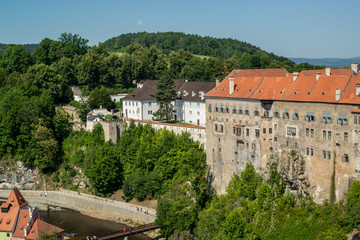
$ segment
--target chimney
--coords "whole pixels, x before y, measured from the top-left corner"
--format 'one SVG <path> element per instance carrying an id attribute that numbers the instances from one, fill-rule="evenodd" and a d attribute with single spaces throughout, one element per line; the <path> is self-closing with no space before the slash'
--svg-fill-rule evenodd
<path id="1" fill-rule="evenodd" d="M 320 77 L 321 73 L 317 72 L 316 75 L 316 79 L 317 81 Z"/>
<path id="2" fill-rule="evenodd" d="M 298 78 L 299 72 L 293 72 L 293 82 L 296 82 L 297 78 Z"/>
<path id="3" fill-rule="evenodd" d="M 360 84 L 356 84 L 356 96 L 360 96 Z"/>
<path id="4" fill-rule="evenodd" d="M 220 84 L 220 80 L 218 79 L 216 79 L 216 87 Z"/>
<path id="5" fill-rule="evenodd" d="M 358 64 L 356 63 L 352 63 L 351 66 L 352 73 L 353 75 L 357 75 L 358 71 Z"/>
<path id="6" fill-rule="evenodd" d="M 341 91 L 340 93 L 340 88 L 337 88 L 336 91 L 336 96 L 335 100 L 338 101 L 340 100 L 340 95 Z"/>
<path id="7" fill-rule="evenodd" d="M 326 76 L 330 76 L 331 74 L 330 70 L 332 69 L 330 67 L 326 67 L 325 70 Z"/>
<path id="8" fill-rule="evenodd" d="M 234 91 L 234 79 L 235 78 L 231 77 L 229 79 L 229 94 L 231 95 Z"/>

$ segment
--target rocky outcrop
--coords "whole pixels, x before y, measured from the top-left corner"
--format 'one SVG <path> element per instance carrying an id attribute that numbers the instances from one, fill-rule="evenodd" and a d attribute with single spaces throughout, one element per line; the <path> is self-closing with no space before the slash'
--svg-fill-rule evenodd
<path id="1" fill-rule="evenodd" d="M 3 189 L 12 189 L 16 187 L 20 189 L 33 189 L 35 188 L 35 184 L 36 184 L 40 185 L 41 181 L 40 173 L 38 169 L 34 169 L 24 166 L 22 162 L 18 161 L 15 166 L 0 166 L 0 188 Z"/>
<path id="2" fill-rule="evenodd" d="M 296 154 L 296 152 L 284 152 L 273 155 L 273 161 L 268 164 L 272 164 L 274 162 L 277 164 L 278 170 L 286 187 L 286 192 L 300 193 L 304 196 L 309 194 L 310 184 L 309 179 L 305 170 L 306 162 L 303 156 Z"/>

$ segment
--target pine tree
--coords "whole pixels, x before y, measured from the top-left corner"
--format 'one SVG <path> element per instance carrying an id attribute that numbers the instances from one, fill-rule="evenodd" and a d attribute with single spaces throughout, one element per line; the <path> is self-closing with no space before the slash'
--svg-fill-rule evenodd
<path id="1" fill-rule="evenodd" d="M 155 95 L 159 107 L 158 111 L 155 112 L 154 115 L 157 120 L 164 121 L 168 121 L 172 119 L 173 104 L 170 102 L 175 101 L 176 96 L 176 92 L 175 88 L 174 81 L 166 71 L 161 77 L 157 85 L 157 92 Z"/>

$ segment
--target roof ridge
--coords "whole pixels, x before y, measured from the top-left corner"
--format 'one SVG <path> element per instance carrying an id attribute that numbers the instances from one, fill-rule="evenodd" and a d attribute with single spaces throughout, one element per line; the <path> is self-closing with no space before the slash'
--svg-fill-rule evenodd
<path id="1" fill-rule="evenodd" d="M 250 94 L 249 98 L 253 98 L 252 97 L 258 90 L 263 82 L 265 78 L 265 76 L 263 76 L 261 82 L 260 82 L 255 90 L 256 91 L 253 91 L 251 95 Z"/>

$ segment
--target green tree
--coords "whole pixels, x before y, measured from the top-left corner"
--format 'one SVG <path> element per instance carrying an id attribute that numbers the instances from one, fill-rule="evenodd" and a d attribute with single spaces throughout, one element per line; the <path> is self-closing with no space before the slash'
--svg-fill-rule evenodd
<path id="1" fill-rule="evenodd" d="M 97 88 L 93 90 L 90 94 L 88 101 L 88 103 L 91 109 L 99 108 L 101 106 L 108 109 L 108 110 L 113 109 L 117 108 L 116 107 L 115 103 L 111 100 L 111 98 L 106 89 L 102 87 L 103 88 Z"/>
<path id="2" fill-rule="evenodd" d="M 10 73 L 14 72 L 25 73 L 28 68 L 28 67 L 32 65 L 32 57 L 30 52 L 25 50 L 23 46 L 21 45 L 17 45 L 9 44 L 11 45 L 7 45 L 7 47 L 5 51 L 2 55 L 2 57 L 0 61 L 0 67 L 4 68 Z"/>
<path id="3" fill-rule="evenodd" d="M 176 96 L 176 92 L 174 84 L 174 81 L 167 72 L 163 74 L 159 81 L 157 85 L 157 91 L 155 95 L 159 109 L 154 114 L 155 117 L 161 121 L 168 121 L 172 119 L 172 114 L 173 108 L 172 101 L 175 101 Z"/>
<path id="4" fill-rule="evenodd" d="M 351 228 L 360 228 L 360 213 L 359 215 L 360 209 L 360 181 L 354 181 L 350 187 L 347 197 L 346 213 L 347 219 Z"/>
<path id="5" fill-rule="evenodd" d="M 71 58 L 76 54 L 81 55 L 86 53 L 89 48 L 88 44 L 87 46 L 88 40 L 84 39 L 77 34 L 66 33 L 62 33 L 59 38 L 59 40 L 64 46 L 64 53 L 65 57 Z"/>

